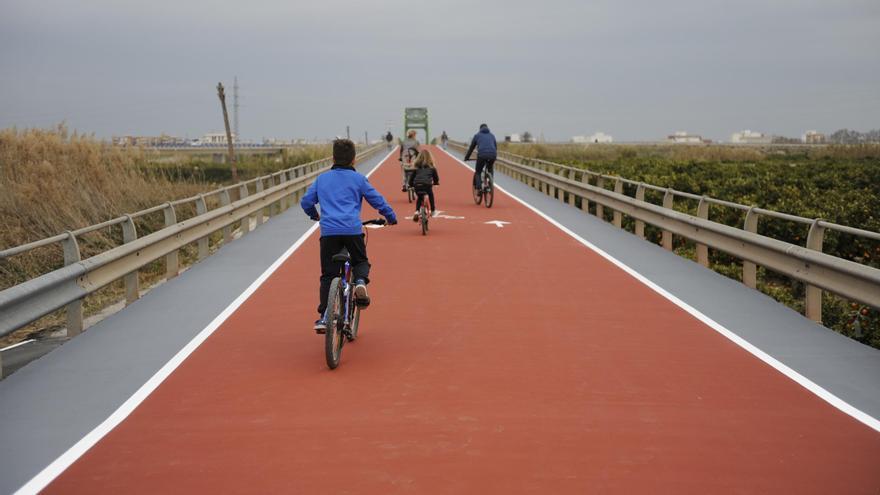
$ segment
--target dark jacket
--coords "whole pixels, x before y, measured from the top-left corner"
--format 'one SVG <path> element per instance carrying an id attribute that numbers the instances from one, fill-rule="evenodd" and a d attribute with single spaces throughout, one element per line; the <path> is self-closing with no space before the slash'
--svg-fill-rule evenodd
<path id="1" fill-rule="evenodd" d="M 422 168 L 416 168 L 409 176 L 408 185 L 415 188 L 428 188 L 434 185 L 439 185 L 439 177 L 436 168 L 430 167 L 424 167 Z"/>
<path id="2" fill-rule="evenodd" d="M 495 136 L 489 131 L 488 127 L 483 127 L 472 139 L 472 140 L 465 156 L 465 161 L 467 161 L 476 147 L 477 151 L 477 158 L 486 158 L 493 159 L 497 158 L 497 145 Z"/>

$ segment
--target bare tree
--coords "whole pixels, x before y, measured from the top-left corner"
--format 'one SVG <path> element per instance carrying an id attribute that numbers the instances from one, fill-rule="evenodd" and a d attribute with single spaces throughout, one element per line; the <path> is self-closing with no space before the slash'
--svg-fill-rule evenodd
<path id="1" fill-rule="evenodd" d="M 222 83 L 218 83 L 217 87 L 218 93 L 222 108 L 227 139 L 229 160 L 231 167 L 232 182 L 238 182 L 237 170 L 233 143 L 225 99 L 224 87 L 223 87 Z"/>

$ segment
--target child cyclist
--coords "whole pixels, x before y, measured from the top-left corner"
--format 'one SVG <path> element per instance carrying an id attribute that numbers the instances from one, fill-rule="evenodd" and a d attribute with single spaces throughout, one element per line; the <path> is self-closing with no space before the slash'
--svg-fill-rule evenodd
<path id="1" fill-rule="evenodd" d="M 334 164 L 330 170 L 318 176 L 306 192 L 301 201 L 301 207 L 310 218 L 321 221 L 320 256 L 321 264 L 319 317 L 314 326 L 316 333 L 324 333 L 326 329 L 325 313 L 331 280 L 338 275 L 341 269 L 340 264 L 331 260 L 345 247 L 350 254 L 355 282 L 354 296 L 358 305 L 366 307 L 370 302 L 366 286 L 369 282 L 370 265 L 367 255 L 360 215 L 363 198 L 384 217 L 391 226 L 397 223 L 396 215 L 380 193 L 374 189 L 366 178 L 354 169 L 355 144 L 349 139 L 338 139 L 333 142 L 333 158 Z M 316 209 L 316 204 L 321 204 L 321 213 Z"/>
<path id="2" fill-rule="evenodd" d="M 439 178 L 438 173 L 434 165 L 431 153 L 427 150 L 423 150 L 416 159 L 414 165 L 415 169 L 408 179 L 408 185 L 413 187 L 418 197 L 416 204 L 416 210 L 413 216 L 413 221 L 418 221 L 418 213 L 423 203 L 425 194 L 428 196 L 430 207 L 432 212 L 432 216 L 436 216 L 437 212 L 433 190 L 433 185 L 439 185 Z"/>

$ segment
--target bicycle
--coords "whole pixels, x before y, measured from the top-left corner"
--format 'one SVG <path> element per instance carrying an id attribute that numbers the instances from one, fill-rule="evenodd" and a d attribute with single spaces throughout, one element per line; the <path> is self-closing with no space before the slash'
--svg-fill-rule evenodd
<path id="1" fill-rule="evenodd" d="M 473 197 L 475 204 L 479 205 L 482 201 L 486 208 L 491 208 L 494 201 L 494 181 L 493 174 L 489 172 L 489 166 L 484 166 L 481 172 L 480 178 L 480 183 L 481 187 L 473 187 Z"/>
<path id="2" fill-rule="evenodd" d="M 327 326 L 325 333 L 325 355 L 327 364 L 330 369 L 335 369 L 339 364 L 343 345 L 347 341 L 354 341 L 357 337 L 361 309 L 354 297 L 354 285 L 352 281 L 352 268 L 350 262 L 350 255 L 344 247 L 339 253 L 333 256 L 333 262 L 343 263 L 340 274 L 331 281 L 325 315 L 325 319 Z M 388 222 L 384 219 L 374 219 L 362 222 L 362 225 L 384 225 Z"/>
<path id="3" fill-rule="evenodd" d="M 427 193 L 421 192 L 417 193 L 419 198 L 421 198 L 422 204 L 418 212 L 418 218 L 422 233 L 422 235 L 427 235 L 429 228 L 429 220 L 432 214 L 432 213 L 427 196 Z"/>
<path id="4" fill-rule="evenodd" d="M 411 166 L 417 155 L 418 157 L 418 151 L 411 148 L 406 151 L 406 160 L 401 162 L 401 168 L 403 176 L 404 185 L 408 198 L 408 203 L 412 203 L 416 198 L 416 194 L 414 188 L 408 185 L 409 174 L 412 173 L 413 169 L 406 169 L 405 166 L 410 165 Z"/>

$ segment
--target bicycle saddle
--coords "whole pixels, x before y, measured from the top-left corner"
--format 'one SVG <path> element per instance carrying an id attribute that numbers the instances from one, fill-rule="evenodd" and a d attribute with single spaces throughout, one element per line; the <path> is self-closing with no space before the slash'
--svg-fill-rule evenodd
<path id="1" fill-rule="evenodd" d="M 350 255 L 347 249 L 343 248 L 340 252 L 332 257 L 332 262 L 344 263 L 350 261 Z"/>

